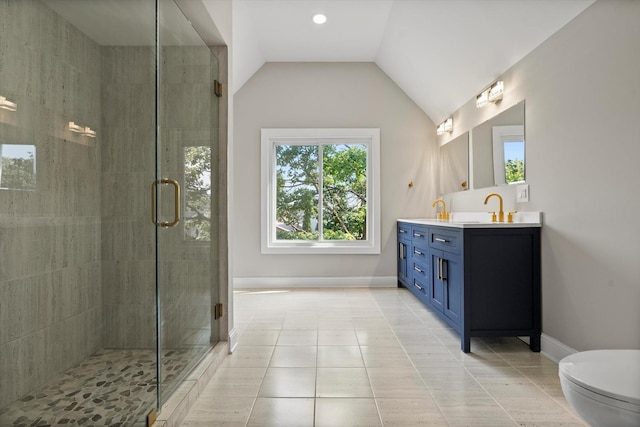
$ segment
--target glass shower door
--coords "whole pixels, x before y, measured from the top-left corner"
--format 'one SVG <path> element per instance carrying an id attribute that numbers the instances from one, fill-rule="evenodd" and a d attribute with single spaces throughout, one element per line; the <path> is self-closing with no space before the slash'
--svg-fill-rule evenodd
<path id="1" fill-rule="evenodd" d="M 156 105 L 156 0 L 0 0 L 0 95 L 12 103 L 0 110 L 0 331 L 0 425 L 111 425 L 144 426 L 147 413 L 157 406 L 156 231 L 150 221 L 149 185 L 155 179 Z"/>
<path id="2" fill-rule="evenodd" d="M 216 155 L 218 104 L 213 88 L 218 70 L 217 60 L 172 0 L 0 0 L 0 425 L 110 425 L 145 426 L 147 414 L 159 406 L 218 339 L 212 307 L 217 303 L 219 287 L 213 279 L 218 254 L 213 249 L 218 234 L 211 221 L 215 214 L 212 160 Z"/>
<path id="3" fill-rule="evenodd" d="M 212 159 L 217 128 L 218 102 L 214 88 L 218 70 L 218 59 L 206 45 L 173 0 L 160 0 L 158 4 L 157 97 L 156 179 L 154 184 L 156 235 L 156 275 L 158 307 L 159 402 L 163 403 L 179 383 L 198 362 L 218 339 L 212 307 L 217 303 L 217 291 L 213 278 L 215 254 L 212 243 L 215 233 L 212 220 L 214 193 Z"/>

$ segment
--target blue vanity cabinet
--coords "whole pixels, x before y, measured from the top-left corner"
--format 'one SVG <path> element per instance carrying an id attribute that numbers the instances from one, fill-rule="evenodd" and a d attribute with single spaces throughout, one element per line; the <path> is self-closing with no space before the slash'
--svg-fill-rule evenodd
<path id="1" fill-rule="evenodd" d="M 441 271 L 442 251 L 436 250 L 431 252 L 433 276 L 430 285 L 430 297 L 429 302 L 438 312 L 442 312 L 444 304 L 444 284 L 440 277 Z"/>
<path id="2" fill-rule="evenodd" d="M 458 331 L 460 331 L 462 310 L 462 295 L 464 275 L 461 255 L 463 236 L 460 230 L 431 227 L 429 231 L 429 240 L 432 269 L 431 294 L 430 303 L 437 311 L 442 312 Z"/>
<path id="3" fill-rule="evenodd" d="M 430 280 L 430 271 L 428 255 L 427 232 L 427 227 L 398 222 L 398 283 L 408 289 L 425 304 L 428 300 L 428 292 Z"/>
<path id="4" fill-rule="evenodd" d="M 431 270 L 428 256 L 428 246 L 427 242 L 428 236 L 428 231 L 427 227 L 419 225 L 412 225 L 411 230 L 410 264 L 409 267 L 411 271 L 412 279 L 410 289 L 422 302 L 427 302 L 429 297 L 429 285 L 431 274 Z"/>
<path id="5" fill-rule="evenodd" d="M 463 268 L 460 255 L 450 253 L 440 250 L 432 250 L 431 254 L 432 260 L 432 281 L 430 302 L 433 307 L 444 314 L 454 325 L 458 330 L 462 324 L 460 322 L 462 311 Z"/>
<path id="6" fill-rule="evenodd" d="M 428 302 L 429 298 L 429 285 L 431 278 L 431 270 L 429 260 L 429 251 L 419 239 L 413 239 L 411 247 L 411 251 L 412 285 L 414 293 L 424 302 Z M 426 233 L 426 230 L 422 231 Z M 415 240 L 418 240 L 417 244 Z"/>
<path id="7" fill-rule="evenodd" d="M 464 271 L 462 349 L 468 353 L 470 346 L 470 337 L 528 336 L 530 340 L 530 350 L 540 352 L 541 324 L 541 268 L 540 227 L 524 228 L 470 228 L 464 230 Z"/>
<path id="8" fill-rule="evenodd" d="M 399 222 L 397 225 L 398 233 L 398 281 L 407 287 L 411 284 L 411 279 L 408 268 L 409 268 L 411 244 L 411 226 L 408 224 Z"/>
<path id="9" fill-rule="evenodd" d="M 471 351 L 471 337 L 529 336 L 531 351 L 540 351 L 541 319 L 540 226 L 507 226 L 475 225 L 466 227 L 435 224 L 412 223 L 408 221 L 398 224 L 398 230 L 406 230 L 397 239 L 404 244 L 406 258 L 399 259 L 398 270 L 399 283 L 407 288 L 461 335 L 461 349 L 465 352 Z"/>

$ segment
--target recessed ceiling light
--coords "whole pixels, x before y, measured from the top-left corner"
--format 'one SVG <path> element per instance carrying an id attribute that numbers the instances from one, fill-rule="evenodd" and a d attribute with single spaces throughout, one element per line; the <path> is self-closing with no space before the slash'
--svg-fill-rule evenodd
<path id="1" fill-rule="evenodd" d="M 313 19 L 313 22 L 317 24 L 324 24 L 327 20 L 326 16 L 323 14 L 315 14 L 312 19 Z"/>

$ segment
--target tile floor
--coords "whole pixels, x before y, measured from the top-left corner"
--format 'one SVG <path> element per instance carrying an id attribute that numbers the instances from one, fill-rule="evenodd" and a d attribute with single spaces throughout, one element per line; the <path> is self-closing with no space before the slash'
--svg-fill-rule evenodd
<path id="1" fill-rule="evenodd" d="M 557 364 L 538 353 L 531 353 L 526 344 L 514 338 L 473 340 L 470 354 L 461 353 L 459 337 L 405 289 L 303 289 L 274 291 L 240 291 L 235 293 L 235 322 L 240 342 L 235 352 L 226 358 L 183 422 L 181 427 L 242 426 L 332 426 L 557 426 L 585 426 L 572 412 L 563 396 L 557 375 Z"/>

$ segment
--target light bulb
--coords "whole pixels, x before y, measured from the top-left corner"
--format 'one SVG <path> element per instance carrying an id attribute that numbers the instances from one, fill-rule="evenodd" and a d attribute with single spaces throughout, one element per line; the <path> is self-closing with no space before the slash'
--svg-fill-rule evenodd
<path id="1" fill-rule="evenodd" d="M 313 22 L 317 24 L 323 24 L 327 21 L 327 17 L 323 14 L 318 13 L 320 14 L 315 14 L 312 19 L 313 19 Z"/>

